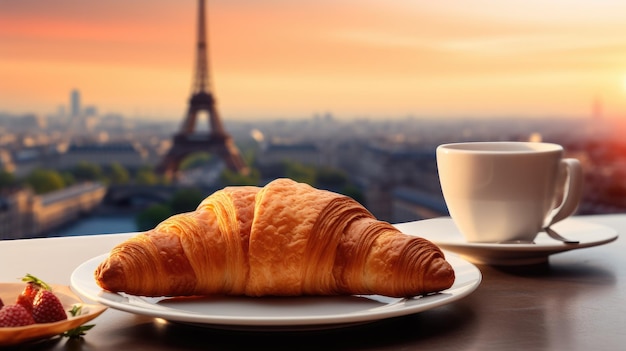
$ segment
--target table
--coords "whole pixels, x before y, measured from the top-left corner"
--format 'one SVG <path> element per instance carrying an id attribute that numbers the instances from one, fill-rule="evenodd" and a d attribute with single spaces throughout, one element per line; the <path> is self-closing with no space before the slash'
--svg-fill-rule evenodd
<path id="1" fill-rule="evenodd" d="M 540 266 L 507 268 L 478 265 L 484 277 L 481 285 L 469 296 L 447 305 L 420 313 L 347 328 L 323 331 L 291 332 L 247 332 L 210 329 L 165 322 L 110 309 L 91 322 L 97 325 L 81 340 L 68 346 L 68 339 L 55 338 L 29 347 L 29 349 L 54 350 L 232 350 L 245 349 L 268 350 L 495 350 L 618 350 L 626 344 L 626 240 L 619 239 L 606 245 L 561 253 L 551 256 L 549 263 Z M 81 263 L 108 250 L 127 236 L 121 234 L 0 241 L 0 282 L 14 282 L 26 273 L 32 273 L 52 283 L 69 285 L 70 273 Z M 579 219 L 613 227 L 621 236 L 626 226 L 626 214 L 578 216 Z"/>

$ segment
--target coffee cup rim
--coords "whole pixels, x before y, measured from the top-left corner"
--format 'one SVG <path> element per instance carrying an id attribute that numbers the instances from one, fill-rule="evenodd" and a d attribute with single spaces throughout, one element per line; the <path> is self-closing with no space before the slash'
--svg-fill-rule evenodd
<path id="1" fill-rule="evenodd" d="M 437 147 L 438 151 L 462 153 L 500 154 L 534 154 L 544 152 L 559 152 L 563 151 L 563 147 L 559 144 L 542 142 L 505 141 L 482 141 L 480 142 L 459 142 L 442 144 Z M 499 148 L 494 148 L 495 145 Z"/>

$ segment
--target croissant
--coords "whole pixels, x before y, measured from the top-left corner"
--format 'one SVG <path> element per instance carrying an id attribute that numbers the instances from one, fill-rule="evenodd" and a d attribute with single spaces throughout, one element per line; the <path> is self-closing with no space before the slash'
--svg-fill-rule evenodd
<path id="1" fill-rule="evenodd" d="M 94 272 L 97 284 L 105 290 L 145 296 L 185 296 L 223 294 L 227 295 L 272 296 L 374 294 L 398 297 L 413 296 L 445 290 L 453 284 L 455 278 L 453 269 L 437 246 L 424 238 L 403 234 L 390 224 L 376 219 L 367 209 L 349 197 L 286 179 L 277 179 L 263 187 L 233 186 L 217 191 L 202 201 L 195 211 L 175 215 L 165 220 L 151 230 L 140 233 L 115 247 Z"/>

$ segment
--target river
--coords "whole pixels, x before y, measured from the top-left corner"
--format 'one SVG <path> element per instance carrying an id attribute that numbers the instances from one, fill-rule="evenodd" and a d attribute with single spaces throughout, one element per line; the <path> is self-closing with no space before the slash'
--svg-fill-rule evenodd
<path id="1" fill-rule="evenodd" d="M 71 224 L 53 231 L 46 236 L 50 237 L 67 236 L 91 235 L 133 232 L 138 230 L 135 221 L 135 214 L 116 214 L 114 215 L 94 215 L 83 218 Z"/>

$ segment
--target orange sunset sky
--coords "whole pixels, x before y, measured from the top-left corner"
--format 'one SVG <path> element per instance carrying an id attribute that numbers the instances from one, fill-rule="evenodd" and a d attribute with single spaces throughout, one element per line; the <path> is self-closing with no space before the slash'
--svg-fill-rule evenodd
<path id="1" fill-rule="evenodd" d="M 594 100 L 601 101 L 604 114 L 619 117 L 626 114 L 626 0 L 434 0 L 208 0 L 209 52 L 213 87 L 222 116 L 229 119 L 308 117 L 316 113 L 332 112 L 338 118 L 368 117 L 375 118 L 403 117 L 409 115 L 430 117 L 465 116 L 590 116 Z M 69 102 L 70 89 L 80 89 L 84 105 L 96 105 L 101 114 L 113 112 L 135 117 L 182 119 L 190 96 L 195 54 L 197 0 L 118 0 L 96 1 L 72 0 L 0 0 L 0 112 L 50 114 Z"/>

